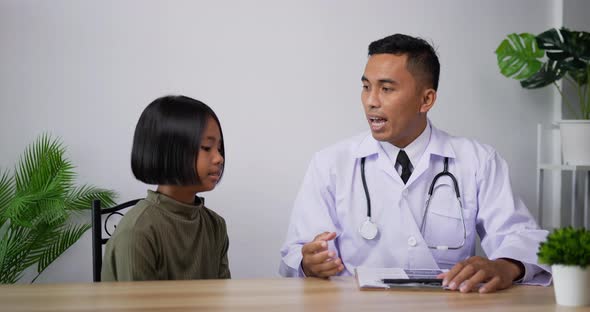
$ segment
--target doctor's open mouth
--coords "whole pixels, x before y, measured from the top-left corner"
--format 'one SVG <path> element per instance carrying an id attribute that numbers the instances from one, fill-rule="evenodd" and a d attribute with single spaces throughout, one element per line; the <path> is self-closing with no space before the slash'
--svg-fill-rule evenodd
<path id="1" fill-rule="evenodd" d="M 368 119 L 370 126 L 372 131 L 378 131 L 382 129 L 386 123 L 387 121 L 387 119 L 380 117 L 375 117 L 369 116 Z"/>

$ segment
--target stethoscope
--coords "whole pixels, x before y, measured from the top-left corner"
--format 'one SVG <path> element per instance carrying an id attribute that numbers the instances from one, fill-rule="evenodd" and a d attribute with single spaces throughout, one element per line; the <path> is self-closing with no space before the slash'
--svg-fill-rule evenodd
<path id="1" fill-rule="evenodd" d="M 448 164 L 449 158 L 445 156 L 443 171 L 437 174 L 433 179 L 429 188 L 425 205 L 425 209 L 420 229 L 422 235 L 424 238 L 424 231 L 426 224 L 426 218 L 431 198 L 435 188 L 436 182 L 440 177 L 447 176 L 452 180 L 455 194 L 458 202 L 463 230 L 463 240 L 459 245 L 455 246 L 440 245 L 432 246 L 427 244 L 429 248 L 440 250 L 454 250 L 459 249 L 464 246 L 466 239 L 466 227 L 464 219 L 458 183 L 454 175 L 448 171 Z M 375 238 L 379 231 L 377 225 L 371 220 L 371 203 L 365 176 L 365 156 L 361 160 L 361 176 L 367 204 L 367 217 L 363 223 L 359 227 L 359 233 L 364 239 L 371 240 Z"/>

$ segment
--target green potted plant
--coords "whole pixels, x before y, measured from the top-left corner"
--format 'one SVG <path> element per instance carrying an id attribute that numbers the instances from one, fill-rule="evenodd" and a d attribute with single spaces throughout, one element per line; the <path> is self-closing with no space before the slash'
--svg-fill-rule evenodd
<path id="1" fill-rule="evenodd" d="M 564 227 L 566 228 L 557 229 L 548 235 L 546 241 L 541 243 L 537 254 L 540 263 L 551 265 L 552 270 L 555 294 L 557 303 L 561 305 L 572 306 L 579 306 L 590 305 L 590 231 L 582 228 L 578 229 L 571 227 Z"/>
<path id="2" fill-rule="evenodd" d="M 501 43 L 496 50 L 498 65 L 502 74 L 520 81 L 521 87 L 529 89 L 541 88 L 553 84 L 562 96 L 562 101 L 572 115 L 577 116 L 578 120 L 563 120 L 559 122 L 561 133 L 563 163 L 573 165 L 590 165 L 590 120 L 590 33 L 581 31 L 571 31 L 566 28 L 550 29 L 536 36 L 530 33 L 510 34 Z M 566 84 L 571 84 L 576 91 L 577 105 L 572 104 L 568 98 L 563 93 L 563 88 L 557 82 L 561 80 Z"/>
<path id="3" fill-rule="evenodd" d="M 65 149 L 61 143 L 47 135 L 42 135 L 26 149 L 12 174 L 8 171 L 0 171 L 0 283 L 15 283 L 22 277 L 25 270 L 32 266 L 36 266 L 36 274 L 32 282 L 56 259 L 82 236 L 91 226 L 87 224 L 70 223 L 70 215 L 89 211 L 93 199 L 99 199 L 108 206 L 114 204 L 115 192 L 86 185 L 75 187 L 74 182 L 75 175 L 72 163 L 64 157 Z"/>

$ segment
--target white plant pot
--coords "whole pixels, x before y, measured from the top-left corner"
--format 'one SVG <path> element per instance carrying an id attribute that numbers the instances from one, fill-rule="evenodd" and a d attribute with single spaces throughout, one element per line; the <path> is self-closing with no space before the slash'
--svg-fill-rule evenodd
<path id="1" fill-rule="evenodd" d="M 570 165 L 590 165 L 590 120 L 563 120 L 559 122 L 561 136 L 563 164 Z"/>
<path id="2" fill-rule="evenodd" d="M 583 306 L 590 305 L 590 265 L 583 269 L 579 266 L 559 265 L 552 265 L 552 271 L 555 295 L 557 304 L 565 306 Z"/>

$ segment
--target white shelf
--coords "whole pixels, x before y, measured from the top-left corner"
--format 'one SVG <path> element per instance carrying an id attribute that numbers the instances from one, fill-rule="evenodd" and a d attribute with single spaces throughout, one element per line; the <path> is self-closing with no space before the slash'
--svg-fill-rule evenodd
<path id="1" fill-rule="evenodd" d="M 538 165 L 538 169 L 545 170 L 552 170 L 571 171 L 590 171 L 590 165 L 566 165 L 554 164 L 544 163 Z"/>
<path id="2" fill-rule="evenodd" d="M 589 229 L 589 197 L 590 165 L 573 165 L 550 163 L 543 163 L 542 158 L 543 132 L 546 130 L 555 131 L 559 129 L 554 124 L 548 127 L 538 124 L 537 129 L 537 200 L 538 222 L 540 226 L 543 226 L 542 220 L 543 214 L 543 193 L 544 171 L 571 171 L 571 224 L 576 225 L 578 220 L 583 219 L 582 223 L 585 228 Z M 578 191 L 577 193 L 578 174 L 583 174 L 584 178 L 583 201 L 583 208 L 581 212 L 577 205 Z M 559 142 L 557 146 L 562 145 Z M 559 189 L 561 192 L 561 185 Z"/>
<path id="3" fill-rule="evenodd" d="M 565 165 L 553 164 L 538 164 L 537 173 L 537 198 L 538 220 L 539 225 L 542 226 L 543 208 L 542 202 L 543 198 L 543 191 L 544 171 L 550 170 L 553 171 L 571 171 L 572 180 L 571 201 L 571 224 L 575 225 L 577 219 L 582 218 L 584 227 L 590 229 L 588 220 L 589 214 L 589 196 L 590 166 Z M 577 178 L 578 173 L 582 173 L 584 177 L 583 212 L 578 210 L 576 206 L 578 197 L 577 188 L 578 179 Z"/>

